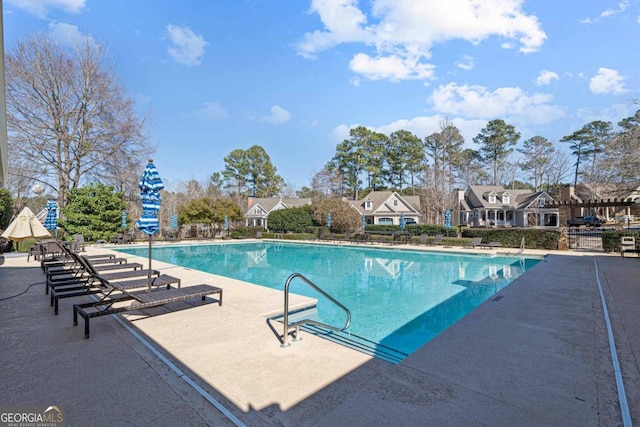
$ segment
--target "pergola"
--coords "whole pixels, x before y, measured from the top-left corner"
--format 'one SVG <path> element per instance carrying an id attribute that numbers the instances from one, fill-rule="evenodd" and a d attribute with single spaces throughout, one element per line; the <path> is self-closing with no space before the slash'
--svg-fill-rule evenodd
<path id="1" fill-rule="evenodd" d="M 570 200 L 556 201 L 548 203 L 547 207 L 560 209 L 561 212 L 566 212 L 567 209 L 582 208 L 592 209 L 595 208 L 626 208 L 626 214 L 629 218 L 631 214 L 631 206 L 640 205 L 640 197 L 630 198 L 632 197 L 624 199 L 598 199 L 578 201 L 576 200 Z"/>

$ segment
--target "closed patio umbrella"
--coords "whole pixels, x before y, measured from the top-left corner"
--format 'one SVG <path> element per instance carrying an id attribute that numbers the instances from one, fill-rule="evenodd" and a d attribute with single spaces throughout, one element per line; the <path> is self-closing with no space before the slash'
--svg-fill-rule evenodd
<path id="1" fill-rule="evenodd" d="M 34 213 L 27 207 L 25 207 L 3 232 L 1 236 L 10 240 L 17 242 L 30 238 L 52 237 L 50 233 L 36 217 Z"/>
<path id="2" fill-rule="evenodd" d="M 127 214 L 125 210 L 123 210 L 121 214 L 122 218 L 122 221 L 121 226 L 123 230 L 123 233 L 127 228 Z"/>
<path id="3" fill-rule="evenodd" d="M 405 229 L 406 223 L 404 215 L 404 213 L 401 213 L 399 221 L 399 226 L 402 231 L 406 230 Z"/>
<path id="4" fill-rule="evenodd" d="M 152 248 L 152 236 L 159 231 L 159 226 L 158 213 L 161 203 L 161 198 L 160 191 L 165 187 L 151 158 L 145 168 L 139 182 L 140 194 L 143 210 L 142 215 L 136 223 L 138 229 L 149 236 L 149 262 L 148 291 L 151 291 Z"/>
<path id="5" fill-rule="evenodd" d="M 56 231 L 57 236 L 57 226 L 58 228 L 57 219 L 57 206 L 56 202 L 51 198 L 47 203 L 45 207 L 48 212 L 44 222 L 44 226 L 47 230 L 52 231 Z"/>

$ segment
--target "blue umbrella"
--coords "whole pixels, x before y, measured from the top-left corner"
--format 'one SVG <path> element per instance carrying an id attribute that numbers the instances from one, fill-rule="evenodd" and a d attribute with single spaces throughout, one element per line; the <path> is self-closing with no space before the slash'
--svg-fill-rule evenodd
<path id="1" fill-rule="evenodd" d="M 330 212 L 327 216 L 327 228 L 331 229 L 331 224 L 332 218 Z"/>
<path id="2" fill-rule="evenodd" d="M 171 215 L 170 228 L 175 230 L 176 229 L 178 228 L 178 215 L 176 214 Z"/>
<path id="3" fill-rule="evenodd" d="M 224 218 L 224 222 L 223 226 L 224 230 L 228 230 L 229 228 L 229 224 L 228 217 L 226 214 Z"/>
<path id="4" fill-rule="evenodd" d="M 45 207 L 48 212 L 44 222 L 44 226 L 47 230 L 51 231 L 56 230 L 57 235 L 57 204 L 53 199 L 49 199 Z"/>
<path id="5" fill-rule="evenodd" d="M 123 210 L 122 213 L 122 223 L 121 225 L 123 230 L 126 230 L 127 228 L 127 214 L 125 210 Z"/>
<path id="6" fill-rule="evenodd" d="M 153 164 L 153 160 L 149 159 L 149 162 L 145 168 L 139 182 L 140 194 L 143 210 L 142 215 L 136 223 L 137 228 L 142 232 L 149 235 L 149 254 L 148 291 L 151 292 L 151 273 L 152 235 L 159 231 L 159 221 L 157 216 L 161 203 L 161 197 L 160 192 L 164 187 L 157 170 Z"/>
<path id="7" fill-rule="evenodd" d="M 361 217 L 362 225 L 362 229 L 365 230 L 366 225 L 366 221 L 365 216 L 363 213 Z"/>
<path id="8" fill-rule="evenodd" d="M 406 224 L 405 220 L 404 213 L 401 213 L 399 223 L 400 229 L 404 231 L 405 229 Z"/>
<path id="9" fill-rule="evenodd" d="M 444 225 L 446 229 L 451 229 L 451 210 L 447 209 L 445 212 L 444 217 L 445 223 Z"/>

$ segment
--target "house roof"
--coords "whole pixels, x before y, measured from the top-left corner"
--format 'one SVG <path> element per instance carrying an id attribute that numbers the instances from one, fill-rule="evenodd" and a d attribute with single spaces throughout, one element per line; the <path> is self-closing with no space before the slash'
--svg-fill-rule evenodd
<path id="1" fill-rule="evenodd" d="M 535 192 L 525 189 L 506 189 L 501 186 L 470 186 L 466 194 L 465 200 L 469 209 L 486 208 L 502 208 L 523 209 L 529 207 L 533 201 L 538 199 L 542 194 L 544 199 L 553 202 L 552 198 L 544 192 Z M 496 195 L 496 199 L 495 203 L 490 203 L 488 196 L 492 193 Z M 505 195 L 509 196 L 508 202 L 502 201 Z"/>
<path id="2" fill-rule="evenodd" d="M 245 215 L 254 216 L 267 216 L 271 211 L 286 208 L 298 207 L 311 204 L 311 198 L 284 198 L 274 197 L 272 198 L 253 198 L 250 203 Z"/>
<path id="3" fill-rule="evenodd" d="M 362 214 L 368 215 L 380 213 L 404 213 L 419 214 L 420 204 L 420 196 L 403 196 L 394 191 L 372 191 L 360 200 L 354 201 L 350 201 L 351 205 Z M 372 208 L 364 210 L 366 201 L 371 201 Z M 393 205 L 393 200 L 397 200 L 400 203 L 396 206 Z"/>

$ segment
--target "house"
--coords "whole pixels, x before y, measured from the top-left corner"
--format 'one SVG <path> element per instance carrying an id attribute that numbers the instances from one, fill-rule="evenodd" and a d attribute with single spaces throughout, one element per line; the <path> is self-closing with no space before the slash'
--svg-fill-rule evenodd
<path id="1" fill-rule="evenodd" d="M 261 226 L 267 229 L 268 227 L 268 217 L 270 213 L 277 210 L 295 207 L 298 207 L 311 204 L 311 198 L 280 198 L 276 197 L 272 198 L 260 198 L 248 197 L 248 207 L 245 213 L 246 226 Z"/>
<path id="2" fill-rule="evenodd" d="M 640 203 L 635 204 L 620 203 L 618 206 L 614 201 L 626 201 L 630 200 L 634 201 L 640 199 L 640 187 L 607 183 L 602 184 L 596 183 L 579 183 L 575 188 L 571 185 L 562 189 L 562 200 L 570 200 L 577 199 L 578 203 L 583 205 L 586 204 L 596 205 L 587 208 L 581 207 L 570 209 L 567 213 L 568 218 L 576 216 L 592 215 L 596 215 L 606 220 L 621 219 L 625 220 L 640 215 Z"/>
<path id="3" fill-rule="evenodd" d="M 543 191 L 534 192 L 527 190 L 506 189 L 501 186 L 470 186 L 466 191 L 456 190 L 458 210 L 456 225 L 466 225 L 472 227 L 559 227 L 559 208 L 544 206 L 554 203 L 554 199 Z"/>
<path id="4" fill-rule="evenodd" d="M 366 224 L 389 225 L 399 225 L 401 216 L 404 216 L 405 224 L 419 223 L 420 213 L 420 200 L 419 196 L 407 196 L 401 195 L 394 191 L 372 191 L 366 195 L 363 199 L 356 201 L 350 201 L 352 207 L 364 216 Z"/>

